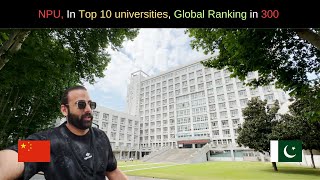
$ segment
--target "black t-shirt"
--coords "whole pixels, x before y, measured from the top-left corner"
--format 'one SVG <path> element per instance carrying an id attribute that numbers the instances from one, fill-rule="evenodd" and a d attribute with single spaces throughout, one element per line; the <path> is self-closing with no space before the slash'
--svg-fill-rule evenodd
<path id="1" fill-rule="evenodd" d="M 105 171 L 114 171 L 117 167 L 117 162 L 112 151 L 109 139 L 104 132 L 96 128 L 92 128 L 93 132 L 93 137 L 91 129 L 85 136 L 78 136 L 72 133 L 66 126 L 66 122 L 58 127 L 30 135 L 27 139 L 30 140 L 50 140 L 50 162 L 44 162 L 36 163 L 24 162 L 24 171 L 22 179 L 29 179 L 34 175 L 40 171 L 44 172 L 44 175 L 47 180 L 100 180 L 105 180 Z M 17 151 L 17 144 L 8 148 Z"/>

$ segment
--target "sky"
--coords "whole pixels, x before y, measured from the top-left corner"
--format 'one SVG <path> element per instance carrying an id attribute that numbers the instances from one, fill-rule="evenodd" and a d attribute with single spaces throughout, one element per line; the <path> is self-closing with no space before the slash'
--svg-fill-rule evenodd
<path id="1" fill-rule="evenodd" d="M 130 82 L 129 80 L 132 73 L 138 70 L 142 70 L 150 76 L 153 76 L 165 71 L 203 59 L 209 56 L 204 54 L 202 51 L 193 50 L 190 45 L 191 40 L 187 34 L 185 34 L 185 29 L 179 28 L 148 28 L 144 29 L 140 29 L 138 36 L 132 41 L 125 41 L 122 48 L 118 51 L 114 51 L 108 48 L 108 52 L 111 56 L 111 61 L 104 72 L 105 76 L 104 78 L 96 79 L 96 83 L 92 85 L 86 83 L 84 84 L 88 90 L 92 100 L 97 102 L 97 105 L 119 111 L 125 112 L 126 108 L 126 101 L 127 87 Z"/>

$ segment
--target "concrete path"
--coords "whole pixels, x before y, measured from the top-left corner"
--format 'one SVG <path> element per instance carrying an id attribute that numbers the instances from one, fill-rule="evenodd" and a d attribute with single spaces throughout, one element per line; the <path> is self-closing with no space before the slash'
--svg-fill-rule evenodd
<path id="1" fill-rule="evenodd" d="M 168 180 L 166 179 L 150 178 L 146 177 L 130 176 L 129 176 L 128 175 L 129 180 Z M 42 175 L 36 174 L 38 175 L 33 176 L 30 180 L 45 180 L 44 176 Z M 107 178 L 105 179 L 107 180 Z"/>

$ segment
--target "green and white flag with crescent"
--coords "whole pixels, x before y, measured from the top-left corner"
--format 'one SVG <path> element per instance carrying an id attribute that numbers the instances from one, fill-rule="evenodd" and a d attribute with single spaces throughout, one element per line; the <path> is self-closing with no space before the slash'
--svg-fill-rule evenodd
<path id="1" fill-rule="evenodd" d="M 296 140 L 271 140 L 270 143 L 270 150 L 271 162 L 302 162 L 302 141 Z"/>

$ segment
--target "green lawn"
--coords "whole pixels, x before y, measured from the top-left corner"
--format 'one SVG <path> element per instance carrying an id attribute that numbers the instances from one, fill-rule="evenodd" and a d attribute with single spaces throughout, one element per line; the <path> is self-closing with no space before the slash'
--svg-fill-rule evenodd
<path id="1" fill-rule="evenodd" d="M 279 172 L 274 172 L 271 163 L 253 162 L 210 162 L 194 164 L 175 165 L 173 164 L 157 164 L 145 163 L 137 161 L 133 162 L 119 162 L 119 168 L 126 174 L 132 176 L 139 176 L 160 178 L 176 180 L 238 180 L 314 180 L 320 180 L 320 169 L 314 169 L 307 167 L 291 165 L 283 163 L 277 163 Z M 166 167 L 157 168 L 151 169 L 145 169 L 147 168 L 158 167 L 160 166 L 168 166 Z"/>

